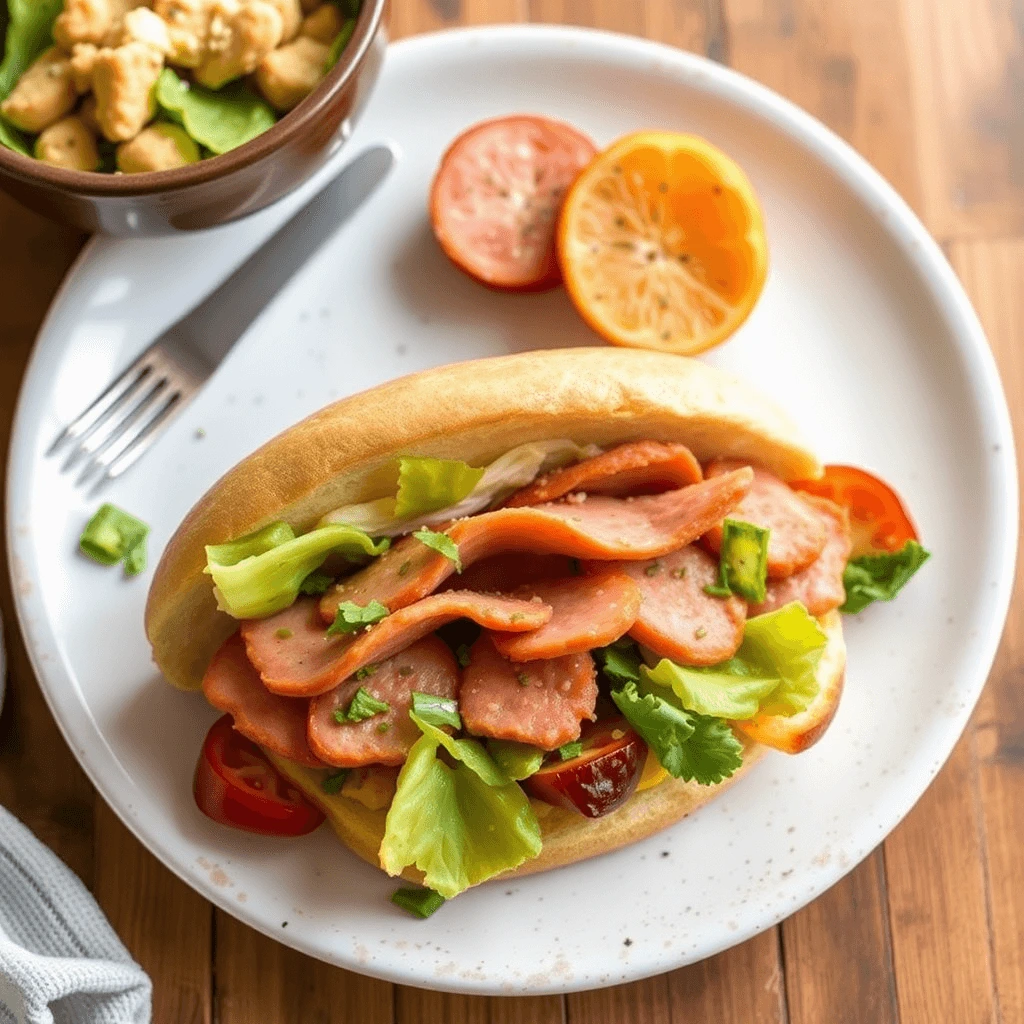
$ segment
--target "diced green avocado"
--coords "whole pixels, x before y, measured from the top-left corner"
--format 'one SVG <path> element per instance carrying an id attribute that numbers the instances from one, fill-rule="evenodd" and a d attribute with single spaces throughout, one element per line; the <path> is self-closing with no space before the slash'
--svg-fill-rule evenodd
<path id="1" fill-rule="evenodd" d="M 762 603 L 766 598 L 766 588 L 769 530 L 747 522 L 725 519 L 723 526 L 723 534 L 720 555 L 720 582 L 734 593 L 753 603 Z"/>

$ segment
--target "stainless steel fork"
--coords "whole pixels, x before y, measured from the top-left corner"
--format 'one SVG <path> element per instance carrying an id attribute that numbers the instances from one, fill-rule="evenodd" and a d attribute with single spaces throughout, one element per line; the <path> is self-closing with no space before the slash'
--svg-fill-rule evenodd
<path id="1" fill-rule="evenodd" d="M 68 472 L 81 467 L 76 483 L 98 489 L 133 465 L 151 446 L 212 375 L 233 345 L 299 268 L 370 195 L 385 178 L 396 157 L 388 145 L 374 145 L 351 162 L 220 285 L 185 316 L 163 333 L 111 383 L 82 413 L 60 431 L 46 454 L 53 455 L 65 449 L 68 453 L 61 471 Z"/>

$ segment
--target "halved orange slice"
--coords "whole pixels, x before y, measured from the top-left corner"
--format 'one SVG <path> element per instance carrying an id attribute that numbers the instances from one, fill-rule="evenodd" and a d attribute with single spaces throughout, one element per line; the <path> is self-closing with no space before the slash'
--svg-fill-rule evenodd
<path id="1" fill-rule="evenodd" d="M 639 132 L 622 138 L 592 160 L 569 189 L 560 217 L 557 238 L 559 260 L 565 285 L 578 310 L 591 327 L 613 344 L 693 355 L 726 340 L 748 316 L 762 290 L 767 273 L 768 255 L 761 211 L 749 179 L 732 159 L 699 136 L 667 132 Z"/>

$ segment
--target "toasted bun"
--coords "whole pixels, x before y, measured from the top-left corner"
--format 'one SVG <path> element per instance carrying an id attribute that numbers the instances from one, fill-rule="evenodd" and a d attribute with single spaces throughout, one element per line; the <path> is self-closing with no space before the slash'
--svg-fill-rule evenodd
<path id="1" fill-rule="evenodd" d="M 541 826 L 543 843 L 541 855 L 502 877 L 524 875 L 555 868 L 615 850 L 648 837 L 672 825 L 711 800 L 747 773 L 767 749 L 737 730 L 744 747 L 743 765 L 731 778 L 713 787 L 669 779 L 647 790 L 635 793 L 621 808 L 596 820 L 535 800 L 531 801 Z M 319 782 L 324 772 L 305 768 L 271 755 L 276 765 L 303 790 L 309 799 L 323 810 L 341 841 L 361 858 L 379 868 L 379 850 L 385 831 L 387 809 L 371 810 L 344 795 L 325 795 Z M 814 736 L 797 749 L 801 750 L 820 738 L 834 714 L 845 669 L 845 649 L 840 616 L 833 611 L 818 619 L 829 640 L 816 668 L 821 696 L 806 713 L 787 719 L 771 719 L 776 723 L 784 721 L 795 723 L 788 735 L 807 734 L 809 720 L 814 719 Z M 422 875 L 416 868 L 407 868 L 401 877 L 421 883 Z M 822 706 L 832 709 L 823 717 Z"/>
<path id="2" fill-rule="evenodd" d="M 210 657 L 236 624 L 217 610 L 209 577 L 204 575 L 206 545 L 231 540 L 281 518 L 303 532 L 336 507 L 394 494 L 397 478 L 396 457 L 405 454 L 458 458 L 479 466 L 528 441 L 563 437 L 604 446 L 640 439 L 682 442 L 703 462 L 717 456 L 756 461 L 785 479 L 816 477 L 822 470 L 816 458 L 801 442 L 792 422 L 772 403 L 739 380 L 706 364 L 673 355 L 608 348 L 539 351 L 450 365 L 401 378 L 333 404 L 277 436 L 225 475 L 193 508 L 170 541 L 156 571 L 146 608 L 146 628 L 158 666 L 172 683 L 186 689 L 198 688 Z M 667 823 L 664 793 L 652 790 L 640 819 Z"/>

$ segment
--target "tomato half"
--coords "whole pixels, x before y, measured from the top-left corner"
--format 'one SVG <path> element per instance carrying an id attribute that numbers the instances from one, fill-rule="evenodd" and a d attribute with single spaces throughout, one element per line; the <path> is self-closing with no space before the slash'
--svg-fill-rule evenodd
<path id="1" fill-rule="evenodd" d="M 647 748 L 645 743 L 622 717 L 584 725 L 581 735 L 582 753 L 577 757 L 562 762 L 556 752 L 549 762 L 522 783 L 530 795 L 548 803 L 578 812 L 592 818 L 607 814 L 625 802 L 637 787 L 646 762 Z"/>
<path id="2" fill-rule="evenodd" d="M 918 534 L 900 498 L 887 484 L 875 476 L 859 468 L 840 465 L 827 465 L 822 479 L 793 482 L 793 488 L 826 498 L 847 509 L 849 513 L 853 545 L 851 559 L 867 554 L 898 551 L 909 540 L 918 540 Z"/>
<path id="3" fill-rule="evenodd" d="M 431 190 L 430 215 L 435 234 L 446 255 L 461 269 L 486 286 L 500 290 L 531 291 L 554 287 L 561 279 L 555 248 L 555 226 L 565 193 L 581 169 L 593 158 L 597 149 L 591 140 L 567 124 L 534 115 L 512 115 L 478 123 L 456 138 L 443 157 Z"/>
<path id="4" fill-rule="evenodd" d="M 231 715 L 225 715 L 216 721 L 207 734 L 196 767 L 193 790 L 196 804 L 203 813 L 218 823 L 270 836 L 300 836 L 315 830 L 324 820 L 324 814 L 305 799 L 302 795 L 271 763 L 256 744 L 245 738 L 233 728 Z"/>

